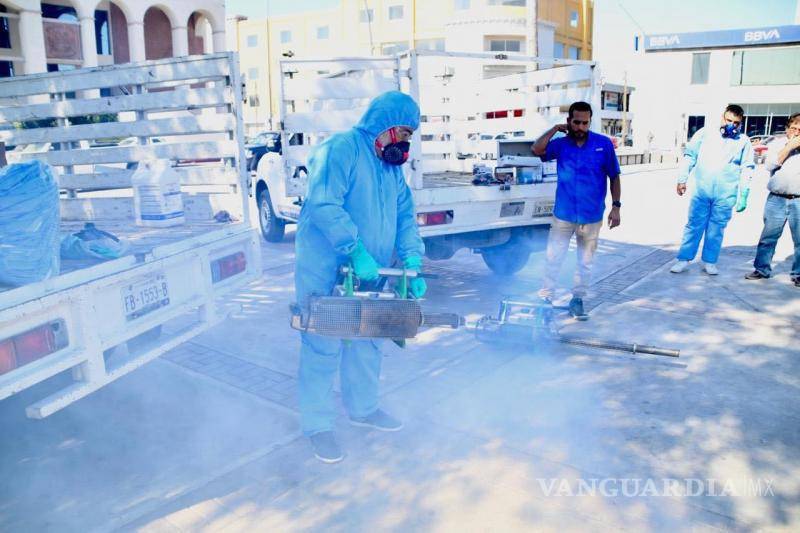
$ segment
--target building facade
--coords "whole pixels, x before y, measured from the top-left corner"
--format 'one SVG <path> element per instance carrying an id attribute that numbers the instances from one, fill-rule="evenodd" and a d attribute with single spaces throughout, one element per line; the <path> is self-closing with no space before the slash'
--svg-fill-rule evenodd
<path id="1" fill-rule="evenodd" d="M 278 112 L 277 78 L 278 62 L 282 57 L 315 57 L 384 55 L 398 53 L 411 48 L 468 52 L 490 52 L 576 59 L 592 59 L 592 2 L 588 0 L 537 0 L 529 3 L 525 0 L 446 0 L 425 2 L 414 0 L 342 0 L 336 9 L 248 20 L 242 17 L 228 18 L 228 42 L 231 49 L 239 51 L 242 71 L 246 80 L 247 100 L 244 113 L 248 131 L 270 129 Z M 501 65 L 494 69 L 489 65 L 483 74 L 487 77 L 506 73 Z"/>
<path id="2" fill-rule="evenodd" d="M 225 13 L 223 0 L 112 0 L 0 0 L 0 77 L 128 62 L 222 51 L 226 50 L 225 31 Z"/>
<path id="3" fill-rule="evenodd" d="M 639 53 L 629 67 L 637 79 L 638 96 L 659 104 L 641 108 L 637 120 L 643 127 L 638 129 L 639 134 L 652 136 L 653 141 L 659 148 L 680 148 L 696 130 L 705 125 L 717 126 L 726 104 L 740 104 L 745 112 L 745 129 L 748 135 L 761 135 L 782 132 L 790 115 L 800 111 L 800 25 L 781 26 L 689 33 L 646 35 L 639 41 Z"/>

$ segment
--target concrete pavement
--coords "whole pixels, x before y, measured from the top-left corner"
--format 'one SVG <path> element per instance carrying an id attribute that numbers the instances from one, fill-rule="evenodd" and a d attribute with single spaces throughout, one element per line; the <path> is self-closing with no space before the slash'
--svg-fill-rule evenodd
<path id="1" fill-rule="evenodd" d="M 382 381 L 383 405 L 407 422 L 400 434 L 382 434 L 348 426 L 343 412 L 337 427 L 348 458 L 337 466 L 316 462 L 298 431 L 295 403 L 298 338 L 288 327 L 286 306 L 292 299 L 292 234 L 281 244 L 264 246 L 264 278 L 236 297 L 243 310 L 227 322 L 146 367 L 44 421 L 27 421 L 20 414 L 23 397 L 0 403 L 0 418 L 7 434 L 0 446 L 0 529 L 7 531 L 125 531 L 464 530 L 797 530 L 800 525 L 800 367 L 798 343 L 800 292 L 788 283 L 789 236 L 780 241 L 775 279 L 745 282 L 760 228 L 765 176 L 755 178 L 750 208 L 731 222 L 716 279 L 701 273 L 697 264 L 681 276 L 667 273 L 685 219 L 688 199 L 675 196 L 672 171 L 649 171 L 624 177 L 622 226 L 612 231 L 604 228 L 589 305 L 592 318 L 588 323 L 567 323 L 564 331 L 682 349 L 680 360 L 618 354 L 562 345 L 529 351 L 480 344 L 466 332 L 430 330 L 401 350 L 387 343 Z M 531 298 L 538 287 L 544 254 L 534 254 L 524 271 L 512 279 L 492 276 L 479 257 L 462 250 L 453 260 L 428 265 L 442 276 L 432 286 L 426 306 L 475 316 L 494 312 L 503 294 Z M 562 271 L 562 286 L 568 287 L 574 265 L 573 253 Z"/>

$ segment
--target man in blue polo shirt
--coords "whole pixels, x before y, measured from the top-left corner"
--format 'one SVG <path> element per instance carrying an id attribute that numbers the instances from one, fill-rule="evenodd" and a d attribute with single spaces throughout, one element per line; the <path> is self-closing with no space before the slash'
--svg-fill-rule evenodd
<path id="1" fill-rule="evenodd" d="M 569 107 L 567 124 L 559 124 L 546 131 L 532 146 L 533 153 L 546 161 L 556 159 L 558 178 L 553 220 L 549 233 L 547 249 L 547 263 L 539 296 L 549 303 L 553 296 L 560 269 L 572 235 L 576 235 L 578 264 L 574 280 L 573 297 L 569 305 L 570 314 L 579 321 L 588 319 L 583 306 L 583 301 L 590 278 L 592 263 L 604 214 L 607 185 L 609 181 L 612 200 L 612 208 L 608 216 L 609 228 L 620 225 L 621 189 L 619 177 L 620 170 L 612 142 L 608 137 L 589 131 L 592 115 L 591 106 L 585 102 L 575 102 Z M 565 132 L 566 136 L 552 139 L 557 132 Z"/>

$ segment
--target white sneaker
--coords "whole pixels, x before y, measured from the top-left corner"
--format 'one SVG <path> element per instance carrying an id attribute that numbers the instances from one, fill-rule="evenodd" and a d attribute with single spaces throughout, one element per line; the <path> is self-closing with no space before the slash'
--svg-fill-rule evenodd
<path id="1" fill-rule="evenodd" d="M 718 275 L 719 273 L 718 269 L 715 264 L 706 264 L 708 263 L 704 264 L 704 271 L 709 275 Z"/>
<path id="2" fill-rule="evenodd" d="M 689 265 L 689 261 L 683 261 L 679 260 L 670 268 L 670 272 L 675 273 L 680 273 L 685 272 Z"/>

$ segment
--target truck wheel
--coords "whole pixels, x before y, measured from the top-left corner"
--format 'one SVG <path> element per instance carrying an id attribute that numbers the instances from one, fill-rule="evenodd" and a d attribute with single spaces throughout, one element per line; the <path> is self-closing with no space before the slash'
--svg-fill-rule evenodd
<path id="1" fill-rule="evenodd" d="M 483 249 L 481 252 L 483 259 L 488 268 L 496 274 L 506 276 L 515 274 L 526 265 L 530 254 L 530 249 L 522 243 L 511 241 L 505 244 Z"/>
<path id="2" fill-rule="evenodd" d="M 259 221 L 262 234 L 266 241 L 271 242 L 279 242 L 283 239 L 285 231 L 285 222 L 277 217 L 273 209 L 270 196 L 268 190 L 264 189 L 259 195 Z"/>

